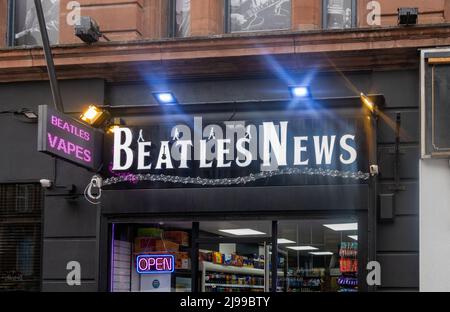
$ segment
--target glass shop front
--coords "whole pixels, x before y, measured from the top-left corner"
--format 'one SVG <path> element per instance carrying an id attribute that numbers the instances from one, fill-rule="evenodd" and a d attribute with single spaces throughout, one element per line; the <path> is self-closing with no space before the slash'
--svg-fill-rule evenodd
<path id="1" fill-rule="evenodd" d="M 313 114 L 299 111 L 236 113 L 232 119 L 219 115 L 194 114 L 168 119 L 153 119 L 142 124 L 137 121 L 122 126 L 106 138 L 105 147 L 110 155 L 101 206 L 106 233 L 103 240 L 106 260 L 104 274 L 107 278 L 107 289 L 112 292 L 349 292 L 364 291 L 364 268 L 371 242 L 368 232 L 371 180 L 369 169 L 373 123 L 372 116 L 366 110 L 357 107 L 349 109 L 335 109 Z"/>

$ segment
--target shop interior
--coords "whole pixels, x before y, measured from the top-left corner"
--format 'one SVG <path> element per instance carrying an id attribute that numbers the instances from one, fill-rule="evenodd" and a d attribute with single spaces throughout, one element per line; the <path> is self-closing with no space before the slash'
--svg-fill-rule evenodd
<path id="1" fill-rule="evenodd" d="M 110 277 L 110 290 L 114 292 L 192 292 L 192 256 L 198 254 L 198 289 L 203 292 L 256 292 L 271 291 L 272 253 L 273 247 L 270 243 L 272 234 L 272 221 L 260 220 L 198 222 L 198 240 L 194 254 L 192 247 L 193 222 L 161 222 L 137 224 L 112 223 Z M 358 292 L 358 223 L 356 218 L 317 219 L 278 220 L 277 243 L 277 292 Z M 137 258 L 147 255 L 173 255 L 173 267 L 171 272 L 144 271 L 137 269 Z"/>

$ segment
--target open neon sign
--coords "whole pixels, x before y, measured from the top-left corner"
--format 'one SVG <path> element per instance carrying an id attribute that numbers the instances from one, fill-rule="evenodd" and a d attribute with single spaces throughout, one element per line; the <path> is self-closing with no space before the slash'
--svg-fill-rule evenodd
<path id="1" fill-rule="evenodd" d="M 136 261 L 136 265 L 137 273 L 142 274 L 159 274 L 170 273 L 174 272 L 174 265 L 175 263 L 173 255 L 138 255 Z"/>

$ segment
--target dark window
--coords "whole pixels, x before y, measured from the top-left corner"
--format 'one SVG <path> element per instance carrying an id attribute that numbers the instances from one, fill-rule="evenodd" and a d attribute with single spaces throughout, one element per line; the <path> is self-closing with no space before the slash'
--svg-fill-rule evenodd
<path id="1" fill-rule="evenodd" d="M 291 29 L 291 0 L 227 0 L 226 2 L 227 8 L 228 32 L 234 32 L 278 30 Z"/>
<path id="2" fill-rule="evenodd" d="M 323 0 L 323 27 L 326 29 L 346 29 L 351 28 L 356 26 L 356 0 Z"/>
<path id="3" fill-rule="evenodd" d="M 40 291 L 41 257 L 41 236 L 42 191 L 39 184 L 0 184 L 0 291 L 5 290 L 13 290 L 36 291 Z"/>
<path id="4" fill-rule="evenodd" d="M 8 40 L 10 46 L 37 45 L 41 45 L 42 43 L 36 12 L 34 4 L 34 0 L 9 0 L 9 31 Z M 51 44 L 58 44 L 59 34 L 59 18 L 60 0 L 42 0 L 42 5 L 46 23 L 49 39 Z"/>

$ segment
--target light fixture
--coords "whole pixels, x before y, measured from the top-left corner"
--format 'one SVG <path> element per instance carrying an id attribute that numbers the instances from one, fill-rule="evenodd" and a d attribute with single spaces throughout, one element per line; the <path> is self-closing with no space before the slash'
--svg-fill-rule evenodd
<path id="1" fill-rule="evenodd" d="M 251 229 L 223 229 L 218 231 L 222 232 L 238 236 L 242 236 L 259 235 L 263 235 L 267 234 L 265 233 Z"/>
<path id="2" fill-rule="evenodd" d="M 102 35 L 102 34 L 98 25 L 96 21 L 92 18 L 88 16 L 82 16 L 79 18 L 79 22 L 75 25 L 75 35 L 79 38 L 84 42 L 89 44 L 94 43 L 99 41 L 99 39 Z"/>
<path id="3" fill-rule="evenodd" d="M 340 224 L 324 224 L 324 226 L 332 230 L 337 231 L 348 231 L 357 230 L 358 228 L 358 223 L 342 223 Z"/>
<path id="4" fill-rule="evenodd" d="M 375 105 L 371 99 L 363 93 L 361 92 L 360 96 L 362 101 L 367 108 L 371 111 L 373 112 L 375 109 Z"/>
<path id="5" fill-rule="evenodd" d="M 31 120 L 34 120 L 38 118 L 38 115 L 35 113 L 31 111 L 22 111 L 22 114 L 26 117 Z"/>
<path id="6" fill-rule="evenodd" d="M 289 86 L 289 89 L 292 97 L 295 98 L 301 98 L 305 99 L 306 98 L 310 98 L 311 96 L 310 88 L 307 86 Z"/>
<path id="7" fill-rule="evenodd" d="M 418 8 L 404 7 L 402 8 L 398 8 L 398 25 L 413 25 L 417 24 L 419 11 L 418 12 Z"/>
<path id="8" fill-rule="evenodd" d="M 277 240 L 277 243 L 280 244 L 292 244 L 296 242 L 294 241 L 283 238 L 281 238 Z"/>
<path id="9" fill-rule="evenodd" d="M 80 117 L 81 120 L 93 126 L 99 126 L 103 124 L 108 118 L 109 120 L 109 113 L 106 111 L 102 110 L 97 107 L 91 104 L 88 108 Z"/>
<path id="10" fill-rule="evenodd" d="M 358 235 L 348 235 L 348 237 L 356 241 L 358 241 Z"/>
<path id="11" fill-rule="evenodd" d="M 172 104 L 177 104 L 177 100 L 173 93 L 165 91 L 166 92 L 153 92 L 153 95 L 159 104 L 165 104 L 163 105 Z"/>
<path id="12" fill-rule="evenodd" d="M 113 118 L 112 122 L 107 126 L 106 131 L 109 135 L 110 134 L 114 133 L 114 131 L 124 125 L 123 119 L 115 117 L 117 118 Z"/>
<path id="13" fill-rule="evenodd" d="M 325 251 L 321 252 L 309 252 L 309 254 L 317 256 L 324 256 L 331 255 L 335 254 L 332 252 Z"/>
<path id="14" fill-rule="evenodd" d="M 297 251 L 307 251 L 318 250 L 318 248 L 311 246 L 291 246 L 287 247 L 287 248 Z"/>

